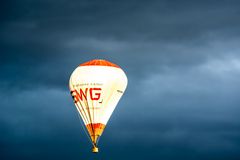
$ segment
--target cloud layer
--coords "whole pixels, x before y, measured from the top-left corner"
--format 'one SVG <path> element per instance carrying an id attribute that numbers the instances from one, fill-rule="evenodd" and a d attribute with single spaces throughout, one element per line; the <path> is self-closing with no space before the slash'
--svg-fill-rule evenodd
<path id="1" fill-rule="evenodd" d="M 0 104 L 1 108 L 0 117 L 0 159 L 7 159 L 95 159 L 147 159 L 145 158 L 170 160 L 177 159 L 238 159 L 240 151 L 240 103 L 239 98 L 240 87 L 239 83 L 240 75 L 240 42 L 239 1 L 153 1 L 149 2 L 145 1 L 68 1 L 64 0 L 54 1 L 25 1 L 4 1 L 1 6 L 0 45 Z M 126 92 L 115 111 L 100 141 L 100 154 L 96 156 L 90 153 L 91 146 L 81 127 L 72 101 L 68 89 L 68 80 L 71 73 L 79 64 L 95 58 L 102 58 L 116 63 L 122 67 L 128 76 L 129 84 Z"/>

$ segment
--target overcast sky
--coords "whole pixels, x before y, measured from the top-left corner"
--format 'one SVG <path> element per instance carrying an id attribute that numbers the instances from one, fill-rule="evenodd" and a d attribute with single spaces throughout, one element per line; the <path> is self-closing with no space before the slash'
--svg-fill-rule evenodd
<path id="1" fill-rule="evenodd" d="M 0 9 L 0 143 L 0 160 L 14 160 L 18 159 L 29 160 L 47 159 L 70 160 L 80 159 L 89 160 L 110 160 L 134 159 L 143 160 L 150 159 L 177 160 L 181 159 L 188 160 L 232 160 L 240 158 L 240 33 L 240 2 L 232 0 L 203 0 L 199 1 L 191 0 L 178 1 L 174 0 L 138 1 L 72 0 L 10 0 L 1 2 Z M 127 89 L 111 118 L 99 142 L 100 152 L 97 156 L 91 153 L 91 145 L 83 131 L 68 89 L 68 81 L 71 73 L 81 63 L 95 58 L 106 59 L 121 66 L 126 73 L 129 81 Z"/>

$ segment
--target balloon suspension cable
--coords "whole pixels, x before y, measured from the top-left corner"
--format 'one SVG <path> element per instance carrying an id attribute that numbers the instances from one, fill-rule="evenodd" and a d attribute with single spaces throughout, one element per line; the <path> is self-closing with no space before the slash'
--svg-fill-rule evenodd
<path id="1" fill-rule="evenodd" d="M 92 139 L 90 134 L 89 133 L 87 129 L 86 131 L 85 125 L 86 124 L 82 123 L 81 118 L 81 116 L 79 112 L 78 111 L 78 116 L 80 121 L 82 125 L 82 127 L 90 142 L 92 143 L 93 147 L 94 148 L 98 148 L 95 146 L 97 146 L 97 142 L 95 140 L 95 143 Z M 94 130 L 92 121 L 90 111 L 88 102 L 85 100 L 84 101 L 86 108 L 87 111 L 86 112 L 84 111 L 86 117 L 88 117 L 87 119 L 89 120 L 87 121 L 90 125 L 93 133 L 94 135 Z M 82 104 L 80 102 L 81 107 L 83 108 Z M 95 151 L 97 150 L 99 149 L 95 149 Z"/>
<path id="2" fill-rule="evenodd" d="M 89 141 L 94 145 L 89 134 L 88 133 L 85 128 L 85 126 L 81 119 L 80 114 L 77 112 L 78 117 L 80 122 L 85 134 L 87 135 Z"/>
<path id="3" fill-rule="evenodd" d="M 89 116 L 90 124 L 92 131 L 92 132 L 95 137 L 95 131 L 93 125 L 93 119 L 91 119 L 95 117 L 91 117 L 90 108 L 87 100 L 85 98 L 84 103 L 85 103 L 88 115 Z M 97 141 L 94 140 L 94 142 L 92 139 L 93 149 L 92 151 L 95 153 L 99 152 L 98 151 L 98 148 L 96 147 L 97 145 Z"/>

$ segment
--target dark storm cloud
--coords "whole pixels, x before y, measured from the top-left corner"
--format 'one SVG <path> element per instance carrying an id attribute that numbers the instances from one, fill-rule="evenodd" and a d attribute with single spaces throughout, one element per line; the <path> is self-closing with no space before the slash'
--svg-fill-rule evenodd
<path id="1" fill-rule="evenodd" d="M 127 74 L 129 83 L 126 93 L 113 115 L 100 142 L 102 152 L 98 158 L 109 159 L 145 159 L 149 157 L 156 159 L 235 159 L 239 158 L 240 142 L 239 96 L 240 60 L 239 54 L 240 26 L 239 16 L 240 6 L 239 1 L 153 1 L 149 2 L 139 1 L 68 1 L 64 0 L 54 1 L 26 1 L 8 1 L 2 2 L 1 9 L 0 42 L 0 89 L 1 105 L 0 128 L 1 133 L 0 146 L 2 159 L 74 159 L 78 158 L 87 159 L 93 159 L 89 152 L 90 146 L 85 135 L 79 126 L 76 114 L 68 92 L 68 78 L 75 67 L 80 63 L 96 58 L 103 58 L 119 64 Z"/>
<path id="2" fill-rule="evenodd" d="M 1 26 L 2 58 L 1 59 L 2 71 L 9 75 L 10 80 L 13 74 L 19 80 L 21 76 L 23 82 L 18 85 L 25 87 L 34 81 L 40 77 L 44 77 L 40 83 L 44 85 L 56 86 L 60 87 L 67 83 L 66 75 L 70 73 L 65 69 L 69 67 L 73 68 L 80 63 L 79 60 L 84 61 L 97 57 L 105 58 L 125 64 L 124 68 L 131 68 L 132 75 L 144 74 L 150 70 L 154 71 L 164 67 L 183 66 L 187 66 L 202 63 L 212 54 L 219 56 L 222 53 L 210 53 L 204 50 L 212 41 L 219 40 L 224 41 L 227 34 L 230 38 L 238 37 L 239 33 L 239 23 L 238 19 L 239 9 L 235 2 L 225 2 L 211 3 L 187 1 L 179 3 L 175 2 L 159 1 L 154 1 L 146 3 L 142 2 L 138 3 L 134 2 L 112 2 L 104 1 L 98 2 L 80 1 L 72 1 L 70 4 L 65 1 L 37 1 L 15 2 L 9 1 L 4 4 L 2 25 Z M 5 79 L 4 84 L 11 82 L 7 79 Z M 59 82 L 58 79 L 64 79 L 64 83 Z M 131 59 L 137 59 L 133 64 Z M 151 62 L 149 65 L 143 65 L 147 62 Z M 11 65 L 16 63 L 20 64 L 19 66 Z M 6 68 L 12 68 L 10 73 Z M 56 68 L 62 72 L 62 73 L 57 72 Z"/>

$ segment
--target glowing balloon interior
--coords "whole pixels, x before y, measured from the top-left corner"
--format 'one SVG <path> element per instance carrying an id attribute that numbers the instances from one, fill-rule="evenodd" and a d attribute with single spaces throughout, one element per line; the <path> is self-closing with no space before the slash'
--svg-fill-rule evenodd
<path id="1" fill-rule="evenodd" d="M 72 96 L 76 107 L 84 123 L 92 142 L 93 146 L 92 152 L 98 152 L 97 143 L 99 138 L 102 134 L 107 123 L 117 104 L 124 92 L 126 88 L 127 84 L 127 78 L 123 70 L 117 65 L 105 60 L 93 60 L 82 64 L 75 69 L 72 74 L 70 78 L 69 84 L 70 90 Z"/>

